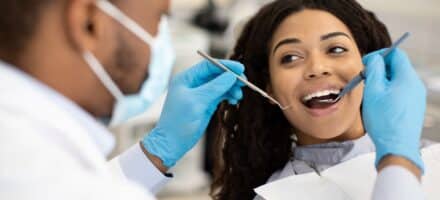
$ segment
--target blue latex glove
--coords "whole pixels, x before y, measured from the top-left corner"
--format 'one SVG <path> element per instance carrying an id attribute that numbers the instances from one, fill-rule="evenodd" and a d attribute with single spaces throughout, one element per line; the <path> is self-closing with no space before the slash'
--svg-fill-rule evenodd
<path id="1" fill-rule="evenodd" d="M 423 83 L 413 68 L 408 56 L 401 50 L 397 49 L 392 52 L 384 59 L 380 54 L 383 50 L 372 53 L 364 57 L 363 61 L 366 67 L 366 76 L 362 112 L 364 125 L 368 133 L 371 137 L 376 147 L 376 167 L 383 157 L 390 154 L 404 157 L 418 166 L 424 172 L 424 165 L 421 157 L 419 148 L 426 107 L 426 89 Z"/>
<path id="2" fill-rule="evenodd" d="M 207 61 L 203 61 L 186 71 L 178 75 L 171 81 L 168 93 L 161 116 L 156 127 L 149 134 L 145 136 L 142 143 L 148 152 L 160 158 L 166 167 L 172 167 L 187 152 L 199 141 L 206 129 L 211 118 L 218 106 L 222 101 L 226 100 L 231 104 L 236 104 L 242 99 L 243 95 L 241 87 L 245 86 L 230 72 L 227 72 Z M 244 70 L 244 66 L 236 62 L 223 60 L 221 62 L 234 72 L 243 76 Z"/>

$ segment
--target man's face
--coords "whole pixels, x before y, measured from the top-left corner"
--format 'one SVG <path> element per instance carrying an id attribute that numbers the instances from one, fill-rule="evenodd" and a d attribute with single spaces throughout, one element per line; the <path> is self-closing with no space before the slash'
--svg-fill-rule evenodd
<path id="1" fill-rule="evenodd" d="M 148 78 L 148 67 L 151 59 L 152 51 L 152 47 L 144 42 L 116 20 L 103 11 L 98 9 L 98 15 L 92 15 L 91 19 L 94 23 L 90 30 L 93 41 L 88 48 L 94 54 L 110 76 L 124 94 L 130 94 L 137 93 L 145 80 Z M 169 12 L 170 0 L 114 0 L 110 2 L 152 36 L 156 37 L 159 31 L 159 25 L 161 18 Z M 116 100 L 98 79 L 95 75 L 95 81 L 94 88 L 96 97 L 89 101 L 88 109 L 96 116 L 109 116 L 112 112 L 114 104 Z"/>
<path id="2" fill-rule="evenodd" d="M 16 25 L 2 27 L 2 30 L 16 31 L 21 34 L 11 44 L 18 46 L 12 56 L 2 52 L 1 57 L 65 96 L 96 117 L 105 117 L 111 115 L 115 102 L 115 98 L 105 86 L 84 59 L 83 55 L 87 52 L 93 54 L 123 93 L 128 94 L 137 92 L 144 81 L 148 76 L 148 66 L 150 62 L 151 47 L 139 38 L 97 6 L 97 0 L 42 1 L 34 6 L 27 5 L 32 1 L 21 1 L 15 4 L 13 0 L 8 0 L 4 10 L 15 10 L 19 13 L 26 13 L 26 9 L 29 9 L 29 14 L 23 14 L 23 19 L 19 20 Z M 168 14 L 171 0 L 107 0 L 153 37 L 157 35 L 161 16 Z M 3 40 L 8 39 L 9 35 L 1 34 Z M 17 26 L 23 27 L 22 31 L 15 30 Z M 7 19 L 0 22 L 9 23 Z M 33 26 L 24 27 L 28 23 Z"/>
<path id="3" fill-rule="evenodd" d="M 107 54 L 106 59 L 101 61 L 108 72 L 122 91 L 124 93 L 129 94 L 137 92 L 142 84 L 148 77 L 148 66 L 150 61 L 151 47 L 145 43 L 119 23 L 113 19 L 111 19 L 113 28 L 109 29 L 110 33 L 108 38 L 104 38 L 101 42 L 102 46 L 101 50 Z M 154 37 L 158 34 L 158 29 L 161 17 L 167 14 L 169 9 L 169 1 L 165 0 L 158 1 L 156 0 L 120 0 L 113 4 L 143 28 Z"/>

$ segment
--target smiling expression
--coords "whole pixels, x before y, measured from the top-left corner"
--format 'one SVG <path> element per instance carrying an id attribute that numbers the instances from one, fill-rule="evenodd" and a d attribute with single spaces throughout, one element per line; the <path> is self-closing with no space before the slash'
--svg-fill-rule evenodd
<path id="1" fill-rule="evenodd" d="M 361 84 L 336 103 L 324 103 L 336 97 L 345 85 L 364 68 L 361 54 L 349 29 L 344 23 L 330 13 L 324 11 L 305 9 L 286 18 L 275 31 L 270 44 L 269 68 L 270 78 L 269 92 L 284 105 L 291 105 L 290 109 L 283 111 L 285 116 L 295 129 L 295 134 L 298 138 L 298 143 L 305 145 L 325 142 L 331 140 L 341 140 L 354 139 L 360 137 L 364 134 L 360 110 L 362 99 L 363 84 Z"/>

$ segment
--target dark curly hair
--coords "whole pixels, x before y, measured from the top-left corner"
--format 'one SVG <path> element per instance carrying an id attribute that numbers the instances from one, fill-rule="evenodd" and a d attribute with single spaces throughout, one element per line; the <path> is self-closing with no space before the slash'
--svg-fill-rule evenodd
<path id="1" fill-rule="evenodd" d="M 214 156 L 214 181 L 211 187 L 211 195 L 214 199 L 227 200 L 244 200 L 256 197 L 253 189 L 265 183 L 272 173 L 282 168 L 290 158 L 293 141 L 292 136 L 292 127 L 279 108 L 273 105 L 256 93 L 245 87 L 243 100 L 236 107 L 223 103 L 218 109 L 207 131 L 216 136 L 213 152 Z M 263 7 L 245 26 L 240 36 L 230 59 L 238 61 L 245 65 L 247 78 L 261 88 L 266 88 L 270 81 L 269 68 L 270 42 L 275 31 L 285 18 L 304 9 L 315 9 L 325 11 L 335 16 L 345 24 L 351 32 L 362 55 L 383 48 L 388 47 L 391 43 L 391 39 L 386 27 L 373 13 L 365 9 L 354 0 L 277 0 Z"/>

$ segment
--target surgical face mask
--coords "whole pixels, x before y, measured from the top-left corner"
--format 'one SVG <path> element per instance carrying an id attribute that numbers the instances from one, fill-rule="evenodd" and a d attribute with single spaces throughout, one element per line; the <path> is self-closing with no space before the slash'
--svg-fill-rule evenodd
<path id="1" fill-rule="evenodd" d="M 158 37 L 154 38 L 135 22 L 106 0 L 101 0 L 97 2 L 97 7 L 113 18 L 139 38 L 146 44 L 150 46 L 151 52 L 149 68 L 150 77 L 144 82 L 139 93 L 132 95 L 124 95 L 101 64 L 91 52 L 85 52 L 83 56 L 85 60 L 103 84 L 110 92 L 115 97 L 116 101 L 110 121 L 110 126 L 115 126 L 120 124 L 135 116 L 141 114 L 146 111 L 153 102 L 161 95 L 162 95 L 167 87 L 172 70 L 175 58 L 175 55 L 171 43 L 171 39 L 166 18 L 162 18 L 159 28 L 159 32 Z"/>

